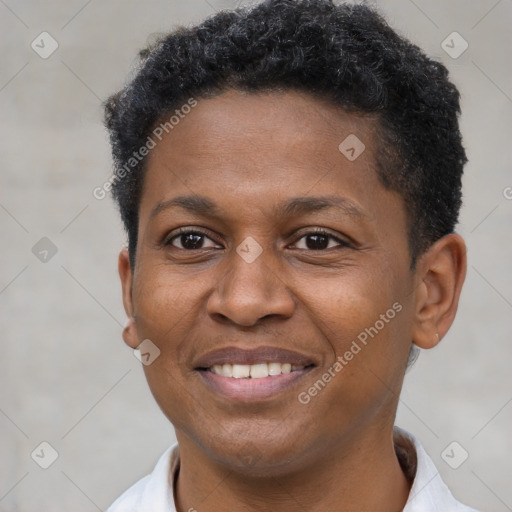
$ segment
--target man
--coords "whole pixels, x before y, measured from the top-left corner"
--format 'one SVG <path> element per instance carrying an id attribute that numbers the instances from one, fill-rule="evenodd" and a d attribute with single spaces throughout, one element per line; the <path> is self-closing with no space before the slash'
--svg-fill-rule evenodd
<path id="1" fill-rule="evenodd" d="M 417 439 L 393 425 L 405 370 L 419 348 L 428 349 L 438 344 L 453 323 L 466 270 L 465 243 L 454 231 L 461 202 L 461 178 L 466 158 L 458 125 L 459 95 L 445 68 L 398 35 L 369 6 L 334 5 L 329 0 L 269 0 L 251 9 L 219 13 L 196 27 L 178 29 L 141 53 L 141 64 L 132 80 L 105 104 L 116 170 L 111 186 L 128 234 L 128 246 L 118 257 L 127 322 L 123 335 L 126 344 L 141 351 L 146 376 L 154 397 L 175 428 L 178 443 L 163 454 L 152 474 L 135 484 L 112 505 L 109 512 L 269 510 L 416 512 L 472 511 L 452 496 Z"/>

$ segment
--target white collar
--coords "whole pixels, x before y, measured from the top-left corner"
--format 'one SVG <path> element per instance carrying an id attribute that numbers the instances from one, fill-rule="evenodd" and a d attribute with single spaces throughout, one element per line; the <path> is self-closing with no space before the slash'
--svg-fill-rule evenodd
<path id="1" fill-rule="evenodd" d="M 442 479 L 432 460 L 426 452 L 417 438 L 399 427 L 395 426 L 394 429 L 395 444 L 412 445 L 415 452 L 410 454 L 416 463 L 414 480 L 405 506 L 402 512 L 478 512 L 456 500 Z"/>
<path id="2" fill-rule="evenodd" d="M 443 481 L 433 462 L 423 448 L 420 442 L 411 434 L 400 428 L 395 426 L 394 431 L 395 444 L 401 453 L 401 463 L 409 466 L 404 469 L 414 475 L 414 479 L 409 496 L 403 512 L 477 512 L 476 510 L 466 506 L 456 500 Z M 173 494 L 172 483 L 179 466 L 179 456 L 178 445 L 176 444 L 166 450 L 157 463 L 152 473 L 140 480 L 131 487 L 108 508 L 106 512 L 176 512 Z"/>

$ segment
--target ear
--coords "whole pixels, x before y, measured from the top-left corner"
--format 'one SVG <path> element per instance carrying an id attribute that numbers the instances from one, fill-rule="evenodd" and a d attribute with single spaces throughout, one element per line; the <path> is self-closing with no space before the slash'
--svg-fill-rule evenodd
<path id="1" fill-rule="evenodd" d="M 119 253 L 118 264 L 118 269 L 122 287 L 122 295 L 124 308 L 128 318 L 127 324 L 123 330 L 123 339 L 127 345 L 134 349 L 138 347 L 139 343 L 139 339 L 135 322 L 133 310 L 132 293 L 132 270 L 130 266 L 130 262 L 128 250 L 125 248 Z"/>
<path id="2" fill-rule="evenodd" d="M 459 234 L 449 234 L 439 240 L 419 259 L 417 267 L 417 276 L 415 293 L 416 297 L 415 304 L 416 309 L 413 328 L 412 340 L 419 348 L 428 349 L 436 346 L 452 325 L 457 310 L 461 290 L 466 274 L 467 261 L 465 241 Z"/>

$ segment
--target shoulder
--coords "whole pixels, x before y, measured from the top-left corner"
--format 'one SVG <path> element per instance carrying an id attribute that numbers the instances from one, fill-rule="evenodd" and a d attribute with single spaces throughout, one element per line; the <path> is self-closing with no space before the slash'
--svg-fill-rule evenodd
<path id="1" fill-rule="evenodd" d="M 175 444 L 167 449 L 160 457 L 152 473 L 139 480 L 114 501 L 106 512 L 172 512 L 175 510 L 172 489 L 172 483 L 176 469 L 179 464 L 178 444 Z"/>
<path id="2" fill-rule="evenodd" d="M 106 512 L 135 512 L 140 510 L 140 499 L 146 488 L 151 475 L 148 475 L 141 479 L 133 485 L 127 490 L 108 508 Z"/>
<path id="3" fill-rule="evenodd" d="M 403 512 L 479 512 L 474 509 L 458 501 L 452 494 L 442 479 L 432 460 L 426 452 L 417 437 L 398 427 L 394 427 L 394 434 L 395 449 L 399 455 L 398 445 L 402 453 L 408 452 L 406 457 L 401 455 L 402 463 L 409 467 L 403 468 L 405 472 L 410 474 L 413 478 L 410 494 Z"/>

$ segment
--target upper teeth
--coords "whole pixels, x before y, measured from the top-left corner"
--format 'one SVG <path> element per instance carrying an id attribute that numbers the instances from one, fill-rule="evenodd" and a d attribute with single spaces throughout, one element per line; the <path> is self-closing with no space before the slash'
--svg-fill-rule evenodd
<path id="1" fill-rule="evenodd" d="M 288 363 L 283 363 L 274 362 L 270 363 L 263 363 L 250 365 L 236 364 L 213 365 L 210 369 L 213 373 L 226 377 L 241 378 L 261 378 L 283 374 L 287 374 L 291 372 L 304 369 L 304 366 L 296 365 L 292 365 Z"/>

